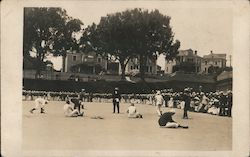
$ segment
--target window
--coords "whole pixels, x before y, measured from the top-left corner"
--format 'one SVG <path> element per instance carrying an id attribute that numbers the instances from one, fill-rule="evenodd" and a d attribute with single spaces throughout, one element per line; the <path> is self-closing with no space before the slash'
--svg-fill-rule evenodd
<path id="1" fill-rule="evenodd" d="M 102 62 L 101 61 L 101 58 L 98 58 L 98 63 Z"/>
<path id="2" fill-rule="evenodd" d="M 133 66 L 131 66 L 130 69 L 133 70 Z"/>
<path id="3" fill-rule="evenodd" d="M 147 65 L 145 68 L 146 73 L 147 72 L 149 72 L 149 67 Z"/>
<path id="4" fill-rule="evenodd" d="M 193 62 L 193 59 L 192 58 L 188 58 L 187 61 L 188 62 Z"/>
<path id="5" fill-rule="evenodd" d="M 217 65 L 217 61 L 215 61 L 215 65 Z"/>
<path id="6" fill-rule="evenodd" d="M 205 68 L 205 72 L 207 72 L 207 68 Z"/>
<path id="7" fill-rule="evenodd" d="M 207 65 L 207 61 L 205 61 L 205 65 Z M 205 69 L 206 69 L 206 68 L 205 67 Z"/>
<path id="8" fill-rule="evenodd" d="M 73 61 L 76 61 L 76 56 L 73 56 Z"/>
<path id="9" fill-rule="evenodd" d="M 167 73 L 168 71 L 168 66 L 166 69 Z"/>
<path id="10" fill-rule="evenodd" d="M 152 72 L 152 66 L 150 66 L 149 69 L 150 72 Z"/>
<path id="11" fill-rule="evenodd" d="M 136 57 L 134 60 L 135 65 L 136 64 L 138 64 L 138 59 Z"/>

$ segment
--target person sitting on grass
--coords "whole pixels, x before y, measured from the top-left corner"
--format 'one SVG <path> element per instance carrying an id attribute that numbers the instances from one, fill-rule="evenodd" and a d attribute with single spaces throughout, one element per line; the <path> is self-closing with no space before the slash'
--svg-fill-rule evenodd
<path id="1" fill-rule="evenodd" d="M 175 111 L 176 110 L 172 109 L 168 112 L 166 112 L 159 118 L 158 123 L 160 126 L 160 127 L 167 128 L 183 128 L 187 129 L 189 127 L 187 126 L 183 126 L 179 124 L 172 119 L 172 117 L 175 113 Z"/>
<path id="2" fill-rule="evenodd" d="M 81 113 L 77 110 L 79 109 L 74 109 L 72 105 L 71 106 L 70 101 L 66 101 L 66 103 L 63 108 L 64 110 L 64 115 L 67 117 L 74 117 L 83 116 L 83 112 Z"/>
<path id="3" fill-rule="evenodd" d="M 135 108 L 134 103 L 130 103 L 132 104 L 128 107 L 127 111 L 128 115 L 128 118 L 143 118 L 141 114 L 138 112 L 137 111 L 136 106 Z"/>

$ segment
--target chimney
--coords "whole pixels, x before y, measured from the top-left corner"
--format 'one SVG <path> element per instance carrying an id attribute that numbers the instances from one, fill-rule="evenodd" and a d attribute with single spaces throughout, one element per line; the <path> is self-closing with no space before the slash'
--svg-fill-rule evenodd
<path id="1" fill-rule="evenodd" d="M 195 55 L 197 55 L 197 50 L 195 50 Z"/>
<path id="2" fill-rule="evenodd" d="M 213 51 L 211 49 L 210 53 L 213 54 Z"/>

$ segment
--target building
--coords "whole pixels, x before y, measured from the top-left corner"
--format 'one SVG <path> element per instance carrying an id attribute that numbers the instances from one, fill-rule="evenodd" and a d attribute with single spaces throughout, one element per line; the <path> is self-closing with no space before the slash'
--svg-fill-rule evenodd
<path id="1" fill-rule="evenodd" d="M 165 74 L 169 74 L 173 73 L 173 68 L 176 64 L 176 60 L 174 59 L 172 60 L 166 60 L 165 63 Z"/>
<path id="2" fill-rule="evenodd" d="M 184 64 L 189 64 L 193 66 L 193 72 L 198 73 L 201 71 L 201 67 L 202 57 L 201 57 L 197 55 L 197 51 L 193 51 L 192 49 L 188 49 L 186 50 L 179 50 L 179 53 L 177 54 L 176 59 L 171 60 L 167 60 L 166 58 L 165 65 L 165 73 L 169 74 L 172 73 L 173 73 L 174 67 L 175 66 L 182 66 Z"/>
<path id="3" fill-rule="evenodd" d="M 215 67 L 222 68 L 226 67 L 226 54 L 215 54 L 211 51 L 209 55 L 204 55 L 203 58 L 201 65 L 201 70 L 202 72 L 207 74 L 208 72 L 209 74 L 209 68 L 211 67 Z"/>
<path id="4" fill-rule="evenodd" d="M 127 65 L 125 69 L 125 74 L 131 74 L 133 75 L 139 73 L 140 69 L 139 57 L 134 57 L 129 60 Z M 157 65 L 156 60 L 158 59 L 154 58 L 153 59 L 147 58 L 146 61 L 145 72 L 146 76 L 147 74 L 151 75 L 152 74 L 157 74 Z"/>
<path id="5" fill-rule="evenodd" d="M 77 53 L 76 51 L 70 51 L 72 52 L 67 52 L 67 54 L 65 60 L 63 60 L 63 66 L 64 64 L 63 71 L 64 72 L 72 72 L 83 73 L 96 74 L 103 70 L 107 70 L 107 59 L 106 59 L 102 56 L 94 52 L 83 53 L 81 52 Z"/>
<path id="6" fill-rule="evenodd" d="M 107 57 L 104 57 L 94 52 L 83 53 L 81 52 L 77 53 L 76 51 L 69 51 L 71 52 L 67 52 L 65 59 L 63 59 L 63 70 L 62 72 L 85 73 L 90 74 L 98 74 L 102 71 L 105 71 L 106 74 L 121 74 L 121 68 L 120 63 L 116 61 L 111 59 L 108 60 Z M 136 57 L 129 60 L 125 69 L 125 74 L 136 74 L 138 73 L 140 68 L 139 64 L 139 60 L 138 57 Z M 150 59 L 148 57 L 146 61 L 145 74 L 157 74 L 157 68 L 156 59 Z"/>

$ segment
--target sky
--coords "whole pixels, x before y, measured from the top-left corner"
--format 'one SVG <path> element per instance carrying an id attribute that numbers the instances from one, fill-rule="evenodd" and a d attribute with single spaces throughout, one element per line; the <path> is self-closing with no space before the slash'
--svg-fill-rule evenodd
<path id="1" fill-rule="evenodd" d="M 195 1 L 194 2 L 180 1 L 175 2 L 173 1 L 74 1 L 70 3 L 66 2 L 56 4 L 66 10 L 68 15 L 74 18 L 78 18 L 84 23 L 84 27 L 93 23 L 98 24 L 101 17 L 111 13 L 120 12 L 126 10 L 126 9 L 141 8 L 150 10 L 157 9 L 163 14 L 171 17 L 170 24 L 174 33 L 174 38 L 179 40 L 181 44 L 180 50 L 189 49 L 197 50 L 199 56 L 209 54 L 211 50 L 215 53 L 227 53 L 227 61 L 232 53 L 232 35 L 233 17 L 232 4 L 228 2 L 219 3 L 204 1 L 199 2 Z M 61 58 L 47 58 L 53 61 L 55 69 L 60 69 L 62 64 Z M 160 56 L 157 63 L 164 68 L 164 57 Z"/>

